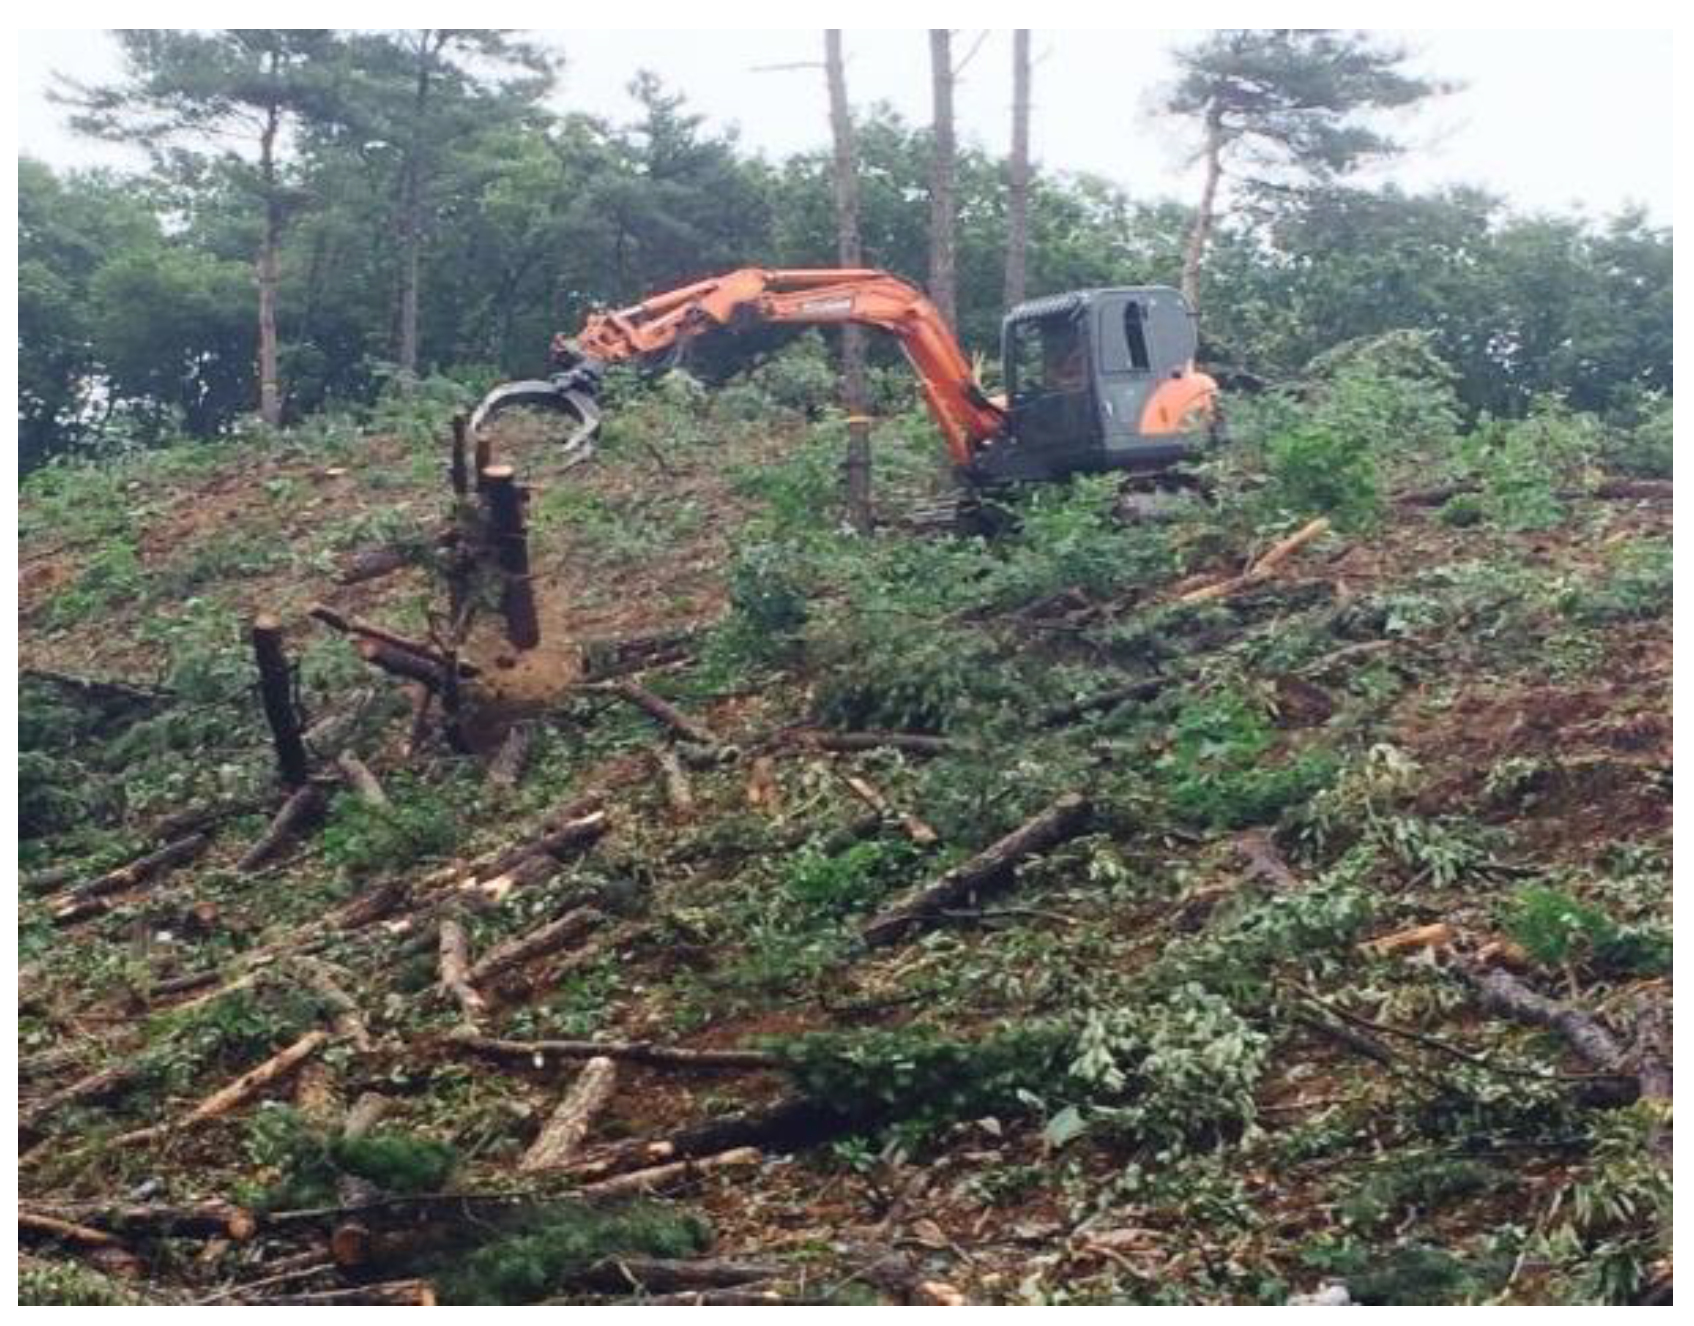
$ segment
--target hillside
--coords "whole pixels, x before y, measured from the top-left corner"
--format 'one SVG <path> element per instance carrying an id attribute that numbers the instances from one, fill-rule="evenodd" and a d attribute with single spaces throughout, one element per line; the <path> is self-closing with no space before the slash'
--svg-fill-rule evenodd
<path id="1" fill-rule="evenodd" d="M 451 384 L 382 404 L 371 417 L 44 469 L 25 484 L 20 507 L 22 1267 L 30 1301 L 561 1302 L 1278 1303 L 1340 1284 L 1353 1302 L 1633 1302 L 1669 1298 L 1670 678 L 1669 412 L 1610 423 L 1544 405 L 1522 422 L 1461 425 L 1439 365 L 1393 336 L 1335 356 L 1297 390 L 1231 402 L 1232 441 L 1202 467 L 1203 485 L 1131 519 L 1107 477 L 1009 495 L 994 539 L 914 533 L 897 516 L 938 490 L 935 438 L 915 413 L 887 416 L 874 438 L 883 529 L 867 540 L 841 531 L 832 378 L 805 341 L 725 389 L 619 382 L 596 457 L 564 469 L 544 423 L 507 423 L 493 449 L 526 486 L 539 647 L 513 648 L 487 578 L 475 581 L 457 736 L 309 609 L 442 641 L 456 523 L 464 547 L 482 516 L 446 484 Z M 321 812 L 262 862 L 240 864 L 284 800 L 247 634 L 257 615 L 281 622 Z M 397 570 L 345 583 L 372 548 L 398 549 Z M 508 780 L 488 775 L 516 728 L 528 741 Z M 347 753 L 375 775 L 380 805 L 336 764 Z"/>

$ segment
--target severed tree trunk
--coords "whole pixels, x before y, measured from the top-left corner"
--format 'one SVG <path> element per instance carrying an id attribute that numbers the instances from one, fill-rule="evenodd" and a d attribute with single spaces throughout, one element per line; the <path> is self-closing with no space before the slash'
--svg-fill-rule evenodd
<path id="1" fill-rule="evenodd" d="M 837 256 L 840 267 L 850 269 L 863 266 L 860 226 L 855 133 L 847 96 L 840 30 L 825 30 L 825 64 L 833 144 L 833 167 L 837 228 Z M 843 402 L 849 418 L 847 451 L 844 466 L 847 518 L 852 528 L 862 535 L 871 532 L 874 518 L 871 497 L 871 461 L 868 412 L 869 398 L 865 362 L 865 334 L 862 328 L 848 323 L 841 330 L 843 385 Z"/>
<path id="2" fill-rule="evenodd" d="M 865 944 L 875 947 L 893 943 L 934 920 L 941 913 L 968 902 L 976 894 L 1002 884 L 1020 862 L 1082 833 L 1092 813 L 1088 800 L 1078 792 L 1063 795 L 1039 815 L 972 858 L 951 869 L 935 883 L 915 892 L 866 923 L 861 933 Z"/>
<path id="3" fill-rule="evenodd" d="M 519 1171 L 529 1173 L 544 1172 L 563 1168 L 573 1158 L 594 1119 L 609 1101 L 616 1087 L 617 1073 L 615 1061 L 601 1055 L 589 1060 L 520 1162 Z"/>
<path id="4" fill-rule="evenodd" d="M 1029 134 L 1031 70 L 1029 30 L 1014 30 L 1013 35 L 1013 94 L 1011 152 L 1008 165 L 1007 226 L 1004 299 L 1007 310 L 1024 301 L 1027 293 L 1027 271 L 1029 232 L 1028 213 L 1030 186 Z"/>
<path id="5" fill-rule="evenodd" d="M 309 775 L 308 756 L 301 733 L 301 724 L 293 702 L 292 679 L 284 649 L 282 624 L 270 615 L 261 615 L 253 620 L 250 632 L 264 711 L 272 733 L 281 781 L 288 788 L 298 788 L 306 783 Z"/>
<path id="6" fill-rule="evenodd" d="M 276 814 L 266 832 L 240 859 L 237 868 L 243 871 L 253 870 L 271 858 L 298 832 L 311 824 L 324 808 L 324 795 L 315 784 L 307 783 L 295 791 Z"/>
<path id="7" fill-rule="evenodd" d="M 466 979 L 472 986 L 480 986 L 537 957 L 555 952 L 586 936 L 605 921 L 605 915 L 594 908 L 575 908 L 555 920 L 519 935 L 493 948 L 469 968 Z"/>
<path id="8" fill-rule="evenodd" d="M 471 983 L 469 973 L 470 965 L 468 936 L 462 923 L 457 918 L 449 917 L 442 920 L 439 927 L 439 967 L 441 987 L 459 1003 L 467 1025 L 475 1026 L 487 1011 L 486 1001 Z"/>
<path id="9" fill-rule="evenodd" d="M 752 1167 L 762 1162 L 763 1154 L 758 1148 L 749 1146 L 736 1148 L 716 1154 L 635 1171 L 585 1185 L 577 1190 L 578 1197 L 603 1198 L 650 1194 L 670 1189 L 690 1179 L 723 1169 Z"/>
<path id="10" fill-rule="evenodd" d="M 933 138 L 931 176 L 930 256 L 928 294 L 949 328 L 956 328 L 956 150 L 954 105 L 955 73 L 952 60 L 951 29 L 929 30 L 933 103 Z"/>
<path id="11" fill-rule="evenodd" d="M 1197 314 L 1200 308 L 1199 287 L 1204 258 L 1214 222 L 1218 187 L 1222 172 L 1222 153 L 1225 141 L 1221 107 L 1214 101 L 1208 108 L 1205 120 L 1205 141 L 1203 149 L 1204 174 L 1201 195 L 1193 220 L 1185 249 L 1181 279 L 1181 291 L 1191 310 Z"/>
<path id="12" fill-rule="evenodd" d="M 504 574 L 502 605 L 509 641 L 520 650 L 532 649 L 540 642 L 540 631 L 533 591 L 523 509 L 523 496 L 516 483 L 512 466 L 492 465 L 482 470 L 483 489 L 488 505 L 490 533 L 499 565 Z"/>

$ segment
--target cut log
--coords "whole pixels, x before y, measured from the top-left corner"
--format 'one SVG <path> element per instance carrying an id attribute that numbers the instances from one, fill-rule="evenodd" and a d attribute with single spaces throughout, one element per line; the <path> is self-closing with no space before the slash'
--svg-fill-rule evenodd
<path id="1" fill-rule="evenodd" d="M 388 575 L 409 565 L 415 558 L 409 549 L 392 546 L 383 546 L 353 551 L 342 563 L 336 577 L 338 584 L 345 586 L 361 583 Z"/>
<path id="2" fill-rule="evenodd" d="M 1558 1032 L 1584 1062 L 1600 1072 L 1611 1073 L 1626 1071 L 1627 1057 L 1622 1046 L 1611 1033 L 1590 1014 L 1553 1000 L 1532 989 L 1510 973 L 1499 969 L 1480 970 L 1459 961 L 1452 966 L 1462 979 L 1476 991 L 1485 1010 Z"/>
<path id="3" fill-rule="evenodd" d="M 865 944 L 874 947 L 898 942 L 913 931 L 937 920 L 941 913 L 966 907 L 976 896 L 1003 885 L 1020 862 L 1083 833 L 1091 815 L 1091 805 L 1080 793 L 1067 793 L 1040 814 L 981 853 L 947 872 L 938 881 L 913 893 L 872 919 L 860 932 Z"/>
<path id="4" fill-rule="evenodd" d="M 634 1171 L 582 1186 L 577 1191 L 578 1196 L 594 1199 L 652 1194 L 672 1189 L 690 1180 L 725 1169 L 756 1166 L 762 1162 L 763 1153 L 750 1145 L 715 1154 Z"/>
<path id="5" fill-rule="evenodd" d="M 609 1101 L 616 1087 L 617 1071 L 615 1061 L 606 1056 L 596 1056 L 588 1061 L 519 1164 L 519 1170 L 528 1173 L 543 1172 L 562 1168 L 572 1159 L 596 1117 Z"/>
<path id="6" fill-rule="evenodd" d="M 461 922 L 454 917 L 446 917 L 439 924 L 439 966 L 441 988 L 458 1002 L 467 1024 L 475 1027 L 487 1011 L 486 1001 L 471 984 L 469 978 L 470 965 L 468 936 Z"/>
<path id="7" fill-rule="evenodd" d="M 350 1268 L 363 1265 L 370 1260 L 373 1240 L 372 1230 L 355 1214 L 337 1222 L 330 1236 L 330 1251 L 337 1265 Z M 364 1092 L 342 1122 L 341 1137 L 346 1140 L 356 1140 L 367 1135 L 388 1112 L 392 1104 L 388 1098 L 374 1092 Z M 369 1180 L 356 1175 L 342 1174 L 337 1181 L 337 1199 L 346 1209 L 363 1207 L 382 1198 L 381 1189 Z"/>
<path id="8" fill-rule="evenodd" d="M 446 684 L 446 669 L 432 659 L 380 640 L 360 638 L 355 647 L 362 659 L 369 664 L 402 679 L 422 684 L 433 693 L 439 693 Z"/>
<path id="9" fill-rule="evenodd" d="M 19 1128 L 33 1129 L 66 1107 L 94 1102 L 116 1095 L 143 1076 L 142 1066 L 132 1057 L 84 1076 L 62 1088 L 25 1105 L 20 1103 Z"/>
<path id="10" fill-rule="evenodd" d="M 715 748 L 718 743 L 717 737 L 699 721 L 690 717 L 653 692 L 625 678 L 605 683 L 592 683 L 584 689 L 600 690 L 615 695 L 643 711 L 687 740 L 709 748 Z"/>
<path id="11" fill-rule="evenodd" d="M 878 731 L 850 732 L 812 732 L 797 733 L 797 740 L 803 744 L 821 750 L 844 753 L 891 749 L 910 754 L 929 756 L 947 754 L 963 749 L 964 745 L 956 739 L 928 734 Z"/>
<path id="12" fill-rule="evenodd" d="M 508 730 L 496 754 L 489 764 L 486 777 L 488 784 L 497 788 L 509 788 L 515 786 L 521 775 L 533 737 L 533 727 L 527 723 L 518 723 Z"/>
<path id="13" fill-rule="evenodd" d="M 515 1041 L 470 1034 L 453 1036 L 454 1043 L 470 1051 L 498 1058 L 521 1060 L 536 1068 L 545 1067 L 548 1060 L 583 1060 L 599 1057 L 632 1062 L 653 1067 L 758 1071 L 780 1067 L 783 1061 L 774 1053 L 754 1050 L 689 1049 L 646 1042 L 607 1042 L 564 1040 Z"/>
<path id="14" fill-rule="evenodd" d="M 669 804 L 676 814 L 685 817 L 693 813 L 695 806 L 691 783 L 676 751 L 668 746 L 658 746 L 652 754 L 661 774 Z"/>
<path id="15" fill-rule="evenodd" d="M 17 1222 L 20 1235 L 28 1234 L 48 1237 L 59 1241 L 95 1248 L 117 1248 L 122 1246 L 121 1241 L 110 1233 L 26 1208 L 20 1207 L 17 1214 Z"/>
<path id="16" fill-rule="evenodd" d="M 523 495 L 515 482 L 512 466 L 492 465 L 482 470 L 482 487 L 488 510 L 490 539 L 493 543 L 497 562 L 504 576 L 502 611 L 506 621 L 508 639 L 519 651 L 533 648 L 540 642 L 540 631 L 531 576 L 523 507 Z"/>
<path id="17" fill-rule="evenodd" d="M 112 1145 L 132 1145 L 164 1136 L 171 1132 L 188 1128 L 224 1115 L 246 1103 L 266 1088 L 285 1078 L 322 1049 L 330 1040 L 329 1033 L 315 1028 L 266 1061 L 212 1094 L 180 1120 L 131 1131 L 113 1139 Z"/>
<path id="18" fill-rule="evenodd" d="M 336 759 L 336 767 L 349 787 L 364 804 L 379 808 L 388 808 L 390 802 L 380 783 L 368 767 L 350 751 L 344 751 Z"/>
<path id="19" fill-rule="evenodd" d="M 306 785 L 309 775 L 309 758 L 301 733 L 301 724 L 294 704 L 292 675 L 285 652 L 282 624 L 273 617 L 262 615 L 254 619 L 250 632 L 263 708 L 273 737 L 280 779 L 285 787 L 296 788 Z"/>
<path id="20" fill-rule="evenodd" d="M 265 834 L 249 848 L 238 863 L 238 869 L 245 872 L 254 870 L 272 858 L 296 835 L 310 826 L 321 814 L 325 805 L 323 793 L 316 784 L 308 782 L 294 791 L 275 816 Z"/>
<path id="21" fill-rule="evenodd" d="M 93 1226 L 120 1234 L 175 1235 L 212 1235 L 242 1242 L 249 1240 L 257 1230 L 257 1221 L 251 1212 L 228 1202 L 212 1201 L 186 1205 L 84 1202 L 33 1204 L 31 1209 L 41 1215 Z"/>
<path id="22" fill-rule="evenodd" d="M 1360 950 L 1382 958 L 1410 950 L 1445 949 L 1453 943 L 1457 933 L 1449 923 L 1439 922 L 1406 929 L 1365 941 L 1359 945 Z"/>
<path id="23" fill-rule="evenodd" d="M 608 828 L 607 815 L 602 811 L 591 811 L 574 818 L 559 820 L 556 815 L 548 817 L 541 822 L 539 835 L 505 849 L 471 868 L 467 873 L 473 877 L 491 878 L 507 873 L 526 859 L 539 854 L 562 859 L 577 850 L 598 840 Z M 576 809 L 587 802 L 577 802 L 558 814 L 563 814 Z"/>
<path id="24" fill-rule="evenodd" d="M 911 841 L 921 846 L 932 846 L 939 841 L 939 835 L 930 825 L 910 813 L 896 809 L 874 785 L 855 775 L 843 775 L 843 780 L 851 790 L 885 821 L 898 825 Z"/>
<path id="25" fill-rule="evenodd" d="M 1176 601 L 1185 604 L 1203 602 L 1225 597 L 1260 583 L 1274 575 L 1282 565 L 1296 553 L 1329 530 L 1329 520 L 1320 517 L 1311 521 L 1293 534 L 1274 545 L 1239 576 L 1184 593 Z"/>
<path id="26" fill-rule="evenodd" d="M 150 881 L 199 855 L 211 841 L 208 834 L 197 834 L 173 842 L 148 855 L 87 882 L 70 891 L 51 905 L 55 925 L 71 924 L 106 908 L 99 900 L 109 895 L 129 890 Z"/>
<path id="27" fill-rule="evenodd" d="M 465 976 L 466 983 L 472 987 L 484 985 L 537 957 L 557 951 L 584 937 L 605 921 L 604 914 L 592 908 L 576 908 L 550 922 L 519 935 L 496 946 L 471 966 Z"/>
<path id="28" fill-rule="evenodd" d="M 588 1288 L 608 1293 L 639 1291 L 650 1293 L 673 1293 L 729 1288 L 779 1278 L 793 1272 L 795 1268 L 777 1262 L 736 1260 L 723 1258 L 665 1259 L 642 1257 L 617 1257 L 600 1263 L 589 1269 L 577 1282 Z"/>
<path id="29" fill-rule="evenodd" d="M 332 1028 L 336 1035 L 361 1053 L 368 1053 L 374 1047 L 358 1004 L 340 986 L 328 964 L 314 958 L 303 958 L 296 963 L 305 983 L 320 999 L 329 1013 Z"/>
<path id="30" fill-rule="evenodd" d="M 319 603 L 308 609 L 309 615 L 337 631 L 387 644 L 406 653 L 425 659 L 443 669 L 447 666 L 445 656 L 431 644 L 408 637 L 376 624 L 345 615 L 325 604 Z M 475 665 L 461 661 L 458 665 L 459 676 L 469 678 L 480 676 L 480 670 Z"/>

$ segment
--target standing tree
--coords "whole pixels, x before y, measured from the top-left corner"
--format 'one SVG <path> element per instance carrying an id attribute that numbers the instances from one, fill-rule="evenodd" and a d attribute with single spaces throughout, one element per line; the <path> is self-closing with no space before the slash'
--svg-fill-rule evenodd
<path id="1" fill-rule="evenodd" d="M 1027 292 L 1028 234 L 1028 215 L 1030 184 L 1029 132 L 1031 71 L 1029 30 L 1015 30 L 1013 34 L 1013 92 L 1011 152 L 1008 164 L 1007 229 L 1004 303 L 1010 308 L 1023 301 Z"/>
<path id="2" fill-rule="evenodd" d="M 950 29 L 929 31 L 933 95 L 933 152 L 930 191 L 931 205 L 928 294 L 949 327 L 956 327 L 956 144 L 954 106 L 955 70 L 953 64 Z"/>
<path id="3" fill-rule="evenodd" d="M 274 426 L 281 421 L 277 312 L 280 246 L 292 198 L 287 169 L 291 134 L 303 122 L 332 118 L 337 111 L 344 71 L 342 42 L 333 31 L 304 29 L 120 30 L 125 69 L 122 81 L 94 88 L 67 81 L 61 99 L 79 109 L 72 126 L 86 133 L 146 147 L 160 163 L 194 167 L 214 162 L 230 171 L 263 213 L 257 250 L 259 411 L 264 422 Z M 181 145 L 198 145 L 200 156 Z"/>
<path id="4" fill-rule="evenodd" d="M 837 231 L 837 255 L 840 266 L 849 269 L 863 266 L 859 220 L 858 169 L 852 117 L 847 96 L 840 30 L 825 30 L 825 65 L 833 143 L 833 174 Z M 842 328 L 843 396 L 849 419 L 849 437 L 845 465 L 848 519 L 858 533 L 869 533 L 872 527 L 871 475 L 864 331 L 849 323 Z"/>
<path id="5" fill-rule="evenodd" d="M 1404 107 L 1447 87 L 1400 71 L 1408 52 L 1376 43 L 1367 33 L 1332 30 L 1220 30 L 1203 41 L 1176 53 L 1182 76 L 1162 102 L 1163 111 L 1199 119 L 1202 130 L 1203 183 L 1184 254 L 1181 289 L 1193 307 L 1199 308 L 1199 282 L 1227 161 L 1240 161 L 1245 182 L 1259 184 L 1291 178 L 1328 182 L 1366 161 L 1395 153 L 1400 146 L 1364 122 L 1369 112 Z"/>

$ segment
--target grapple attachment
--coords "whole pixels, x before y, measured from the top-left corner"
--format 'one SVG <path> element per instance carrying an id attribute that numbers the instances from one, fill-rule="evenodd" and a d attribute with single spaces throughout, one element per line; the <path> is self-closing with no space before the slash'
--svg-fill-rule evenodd
<path id="1" fill-rule="evenodd" d="M 498 414 L 511 408 L 526 407 L 555 411 L 575 421 L 576 426 L 562 444 L 568 462 L 586 460 L 593 453 L 593 444 L 601 423 L 601 412 L 597 401 L 599 374 L 591 364 L 583 363 L 545 379 L 520 380 L 502 384 L 494 388 L 478 403 L 469 420 L 469 429 L 472 435 Z"/>

